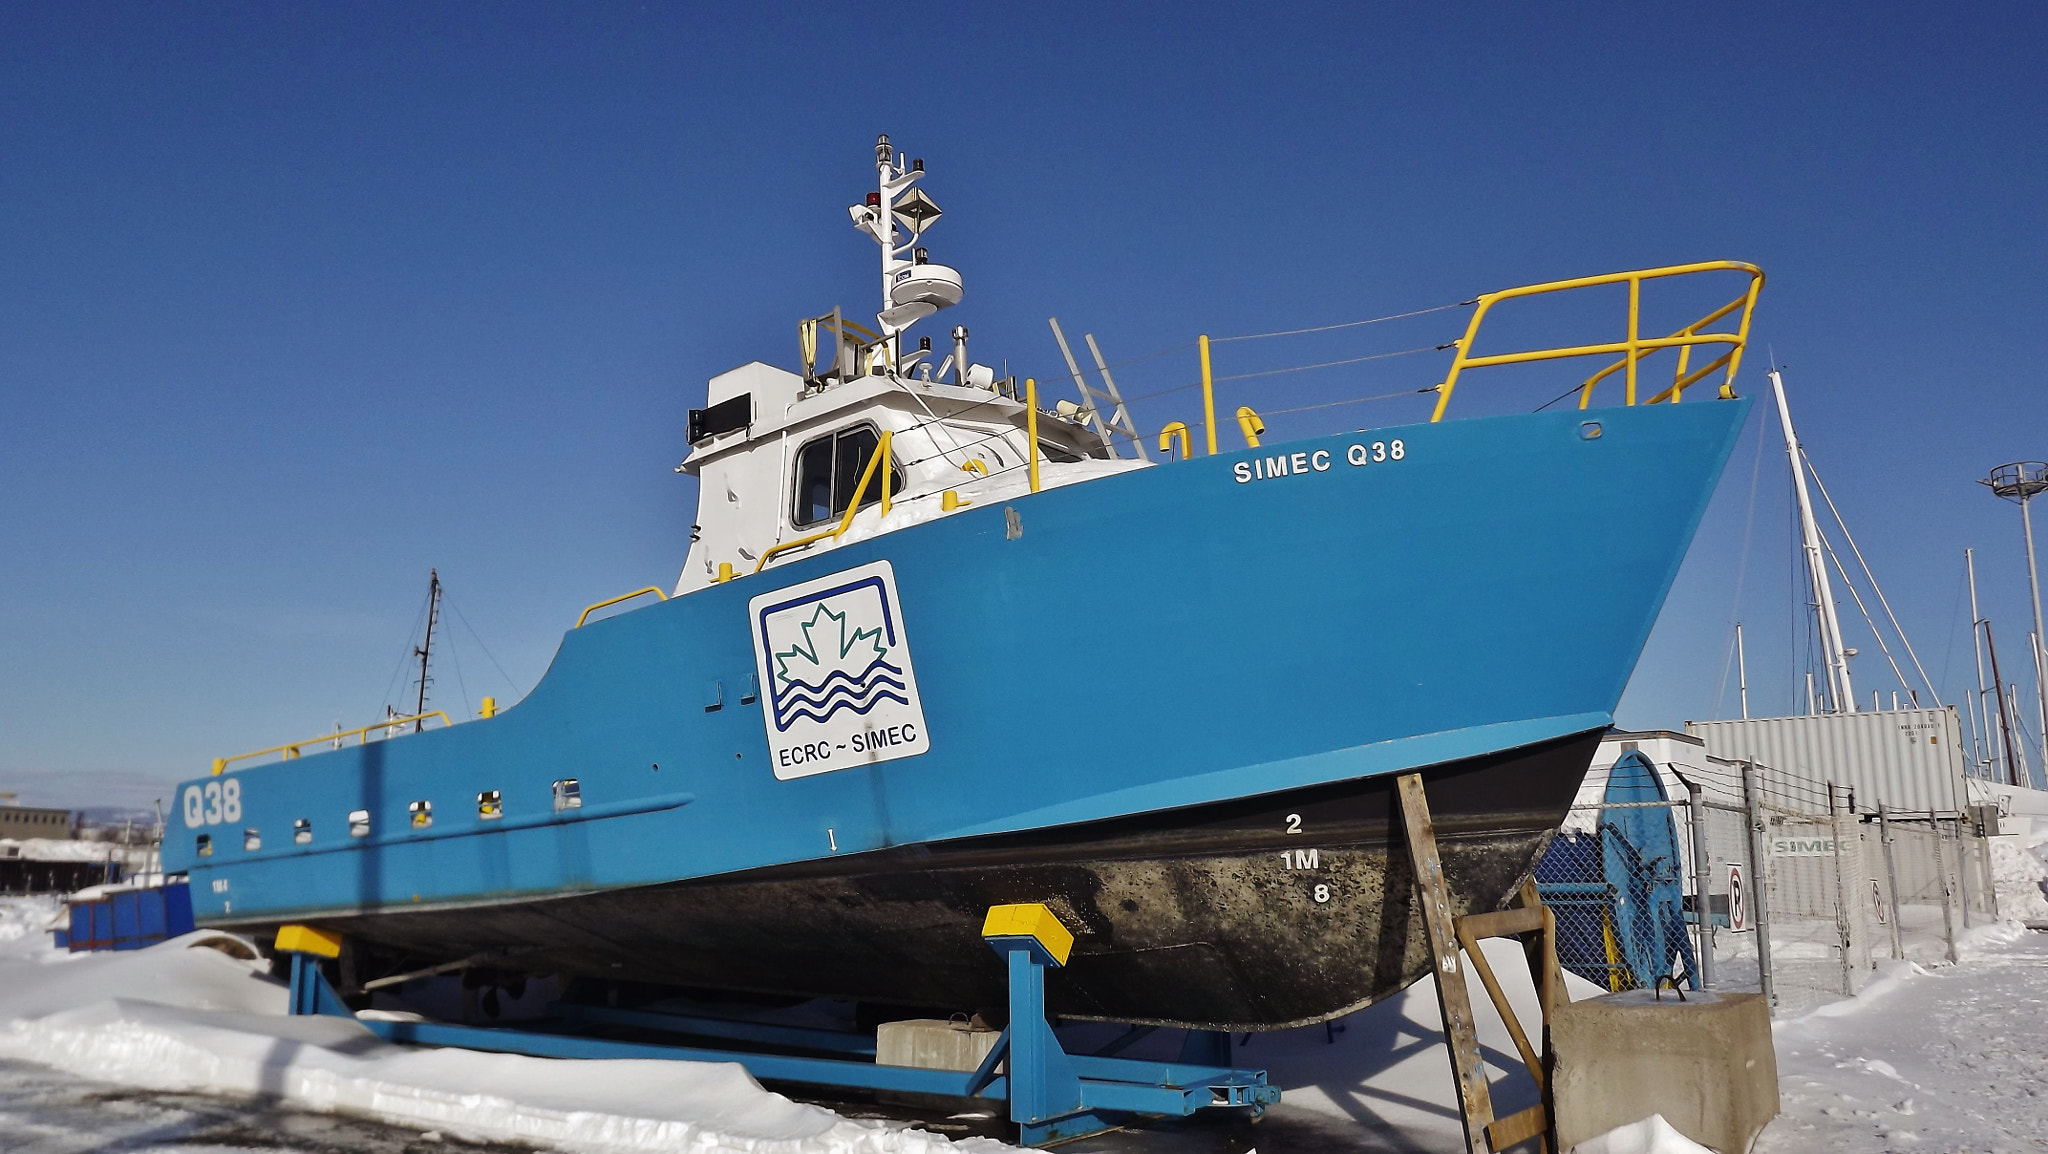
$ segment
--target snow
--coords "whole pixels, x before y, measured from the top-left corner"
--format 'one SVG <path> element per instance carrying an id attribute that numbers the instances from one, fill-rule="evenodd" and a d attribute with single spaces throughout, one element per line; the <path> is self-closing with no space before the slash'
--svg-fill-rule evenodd
<path id="1" fill-rule="evenodd" d="M 1572 1148 L 1572 1154 L 1714 1154 L 1710 1149 L 1688 1139 L 1668 1123 L 1661 1115 L 1654 1114 L 1642 1121 L 1618 1128 L 1590 1141 L 1580 1143 Z"/>
<path id="2" fill-rule="evenodd" d="M 845 1118 L 764 1090 L 739 1065 L 638 1060 L 574 1062 L 387 1044 L 348 1019 L 286 1016 L 286 991 L 261 962 L 240 961 L 202 943 L 222 935 L 201 931 L 137 952 L 73 955 L 56 952 L 39 933 L 49 905 L 8 899 L 0 926 L 35 927 L 6 940 L 0 952 L 0 1058 L 33 1062 L 83 1077 L 148 1090 L 262 1096 L 309 1110 L 360 1115 L 476 1141 L 510 1141 L 595 1154 L 648 1150 L 777 1154 L 930 1154 L 956 1146 L 943 1137 L 898 1125 Z M 1007 1149 L 988 1139 L 968 1139 L 957 1146 L 975 1152 Z"/>
<path id="3" fill-rule="evenodd" d="M 1972 936 L 1961 965 L 1932 969 L 1893 961 L 1854 998 L 1829 1004 L 1775 1024 L 1783 1112 L 1756 1144 L 1758 1154 L 1919 1150 L 2021 1151 L 2041 1149 L 2048 1132 L 2048 1099 L 2039 1089 L 2048 1079 L 2048 1052 L 2037 1029 L 2048 1006 L 2048 937 L 2009 924 Z"/>
<path id="4" fill-rule="evenodd" d="M 0 858 L 16 858 L 41 862 L 101 862 L 114 861 L 133 866 L 141 866 L 148 862 L 152 850 L 143 846 L 127 846 L 111 842 L 38 838 L 16 839 L 0 838 Z"/>
<path id="5" fill-rule="evenodd" d="M 2023 922 L 2048 922 L 2048 895 L 2043 895 L 2042 882 L 2048 879 L 2048 869 L 2035 853 L 2021 847 L 2018 837 L 1991 838 L 1993 872 L 2001 916 Z"/>
<path id="6" fill-rule="evenodd" d="M 764 1090 L 737 1065 L 626 1060 L 574 1062 L 389 1045 L 346 1019 L 285 1016 L 285 990 L 261 965 L 194 945 L 223 936 L 203 931 L 139 952 L 70 955 L 52 949 L 44 927 L 62 908 L 54 899 L 0 898 L 0 1133 L 35 1120 L 19 1102 L 51 1100 L 50 1091 L 21 1091 L 23 1062 L 139 1092 L 281 1103 L 305 1117 L 365 1118 L 465 1141 L 511 1143 L 596 1154 L 647 1151 L 908 1154 L 1009 1149 L 989 1138 L 949 1139 L 901 1123 L 847 1118 Z M 1962 940 L 1960 965 L 1931 967 L 1886 959 L 1858 995 L 1779 1019 L 1775 1026 L 1784 1110 L 1758 1140 L 1757 1153 L 2039 1149 L 2048 1130 L 2048 1050 L 2037 1037 L 2048 1002 L 2048 937 L 2009 921 L 1975 928 Z M 1261 1127 L 1260 1149 L 1460 1149 L 1460 1132 L 1433 984 L 1427 980 L 1338 1024 L 1239 1039 L 1236 1064 L 1266 1069 L 1286 1094 Z M 1474 992 L 1496 1109 L 1504 1115 L 1536 1100 L 1491 1002 Z M 1654 1115 L 1576 1148 L 1580 1154 L 1696 1154 L 1701 1149 Z M 1535 1020 L 1534 994 L 1514 942 L 1490 941 L 1486 952 L 1520 1016 Z M 1171 1059 L 1181 1045 L 1178 1031 L 1159 1031 L 1128 1055 Z M 2029 855 L 2004 872 L 2024 885 L 2048 871 Z M 1120 1028 L 1085 1023 L 1061 1032 L 1073 1044 Z M 1573 997 L 1593 996 L 1597 988 L 1567 975 Z"/>

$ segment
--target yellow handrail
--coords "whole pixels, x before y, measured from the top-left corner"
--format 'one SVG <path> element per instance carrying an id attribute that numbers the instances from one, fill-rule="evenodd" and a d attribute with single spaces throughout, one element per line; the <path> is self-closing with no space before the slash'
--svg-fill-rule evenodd
<path id="1" fill-rule="evenodd" d="M 843 517 L 835 528 L 775 545 L 764 551 L 756 565 L 755 573 L 759 573 L 773 557 L 780 553 L 809 545 L 828 538 L 836 540 L 848 530 L 862 505 L 862 499 L 879 466 L 883 466 L 880 485 L 881 515 L 886 516 L 891 507 L 891 484 L 892 432 L 884 431 Z"/>
<path id="2" fill-rule="evenodd" d="M 421 722 L 428 718 L 439 717 L 445 727 L 452 724 L 445 712 L 439 710 L 412 716 L 386 719 L 375 724 L 356 729 L 319 735 L 309 739 L 224 758 L 213 759 L 211 773 L 216 776 L 223 774 L 231 763 L 274 753 L 283 753 L 285 761 L 298 758 L 303 747 L 325 742 L 339 743 L 350 737 L 359 737 L 362 744 L 368 744 L 368 733 Z"/>
<path id="3" fill-rule="evenodd" d="M 1620 360 L 1598 372 L 1581 386 L 1581 409 L 1588 404 L 1593 386 L 1616 371 L 1626 371 L 1625 405 L 1637 405 L 1637 365 L 1645 354 L 1672 347 L 1681 351 L 1671 387 L 1656 394 L 1648 403 L 1680 400 L 1683 390 L 1716 370 L 1726 368 L 1719 394 L 1724 398 L 1733 398 L 1732 384 L 1747 342 L 1754 305 L 1765 278 L 1758 267 L 1743 262 L 1713 261 L 1599 275 L 1508 289 L 1481 295 L 1444 382 L 1438 386 L 1439 397 L 1430 421 L 1441 421 L 1459 376 L 1464 369 L 1597 355 L 1623 354 Z M 1476 357 L 1469 354 L 1482 321 L 1494 304 L 1505 300 L 1610 284 L 1627 284 L 1629 292 L 1627 335 L 1624 341 L 1536 350 Z M 1641 293 L 1643 281 L 1715 271 L 1735 271 L 1749 274 L 1748 289 L 1735 300 L 1667 337 L 1643 338 L 1639 332 Z M 1704 368 L 1688 374 L 1692 346 L 1697 345 L 1726 345 L 1728 351 Z M 1703 328 L 1741 308 L 1741 319 L 1735 332 L 1699 332 Z"/>
<path id="4" fill-rule="evenodd" d="M 650 586 L 588 606 L 579 617 L 576 628 L 582 628 L 592 612 L 651 593 L 665 601 L 668 596 L 658 587 Z"/>

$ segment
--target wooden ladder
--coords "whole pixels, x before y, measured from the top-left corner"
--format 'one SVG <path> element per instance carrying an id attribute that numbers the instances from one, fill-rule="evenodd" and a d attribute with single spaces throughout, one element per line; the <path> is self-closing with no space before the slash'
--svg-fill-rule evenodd
<path id="1" fill-rule="evenodd" d="M 1545 1154 L 1555 1151 L 1548 1072 L 1551 1013 L 1565 991 L 1557 961 L 1555 919 L 1541 903 L 1533 880 L 1523 883 L 1516 908 L 1495 912 L 1453 916 L 1421 775 L 1409 772 L 1398 777 L 1399 802 L 1419 894 L 1448 1047 L 1456 1079 L 1466 1140 L 1471 1154 L 1492 1154 L 1538 1138 Z M 1496 1118 L 1480 1053 L 1472 1004 L 1460 956 L 1461 947 L 1495 1006 L 1540 1092 L 1539 1104 L 1504 1118 Z M 1538 992 L 1542 1019 L 1541 1054 L 1530 1042 L 1478 944 L 1483 938 L 1521 936 Z"/>

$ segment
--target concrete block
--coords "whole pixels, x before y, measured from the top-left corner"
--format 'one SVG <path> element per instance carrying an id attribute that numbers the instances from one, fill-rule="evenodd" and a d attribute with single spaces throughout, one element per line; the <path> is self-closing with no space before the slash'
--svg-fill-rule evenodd
<path id="1" fill-rule="evenodd" d="M 1777 1075 L 1768 1009 L 1760 994 L 1691 992 L 1684 1003 L 1668 990 L 1659 1002 L 1645 989 L 1574 1002 L 1554 1012 L 1550 1026 L 1554 1061 L 1552 1083 L 1558 1139 L 1562 1149 L 1658 1113 L 1688 1138 L 1723 1154 L 1746 1154 L 1758 1133 L 1779 1111 Z"/>
<path id="2" fill-rule="evenodd" d="M 939 1070 L 971 1072 L 977 1068 L 999 1039 L 1000 1031 L 963 1022 L 928 1019 L 913 1019 L 880 1024 L 877 1034 L 877 1064 Z"/>

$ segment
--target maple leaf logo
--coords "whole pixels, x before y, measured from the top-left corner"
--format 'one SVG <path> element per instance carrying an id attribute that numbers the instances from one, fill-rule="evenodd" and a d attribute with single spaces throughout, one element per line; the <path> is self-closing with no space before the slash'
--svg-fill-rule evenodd
<path id="1" fill-rule="evenodd" d="M 871 629 L 849 628 L 848 613 L 833 613 L 825 604 L 819 603 L 810 621 L 800 625 L 801 640 L 792 639 L 789 651 L 774 653 L 778 678 L 784 682 L 816 687 L 822 686 L 832 673 L 839 672 L 851 677 L 858 677 L 888 652 L 879 627 Z"/>

